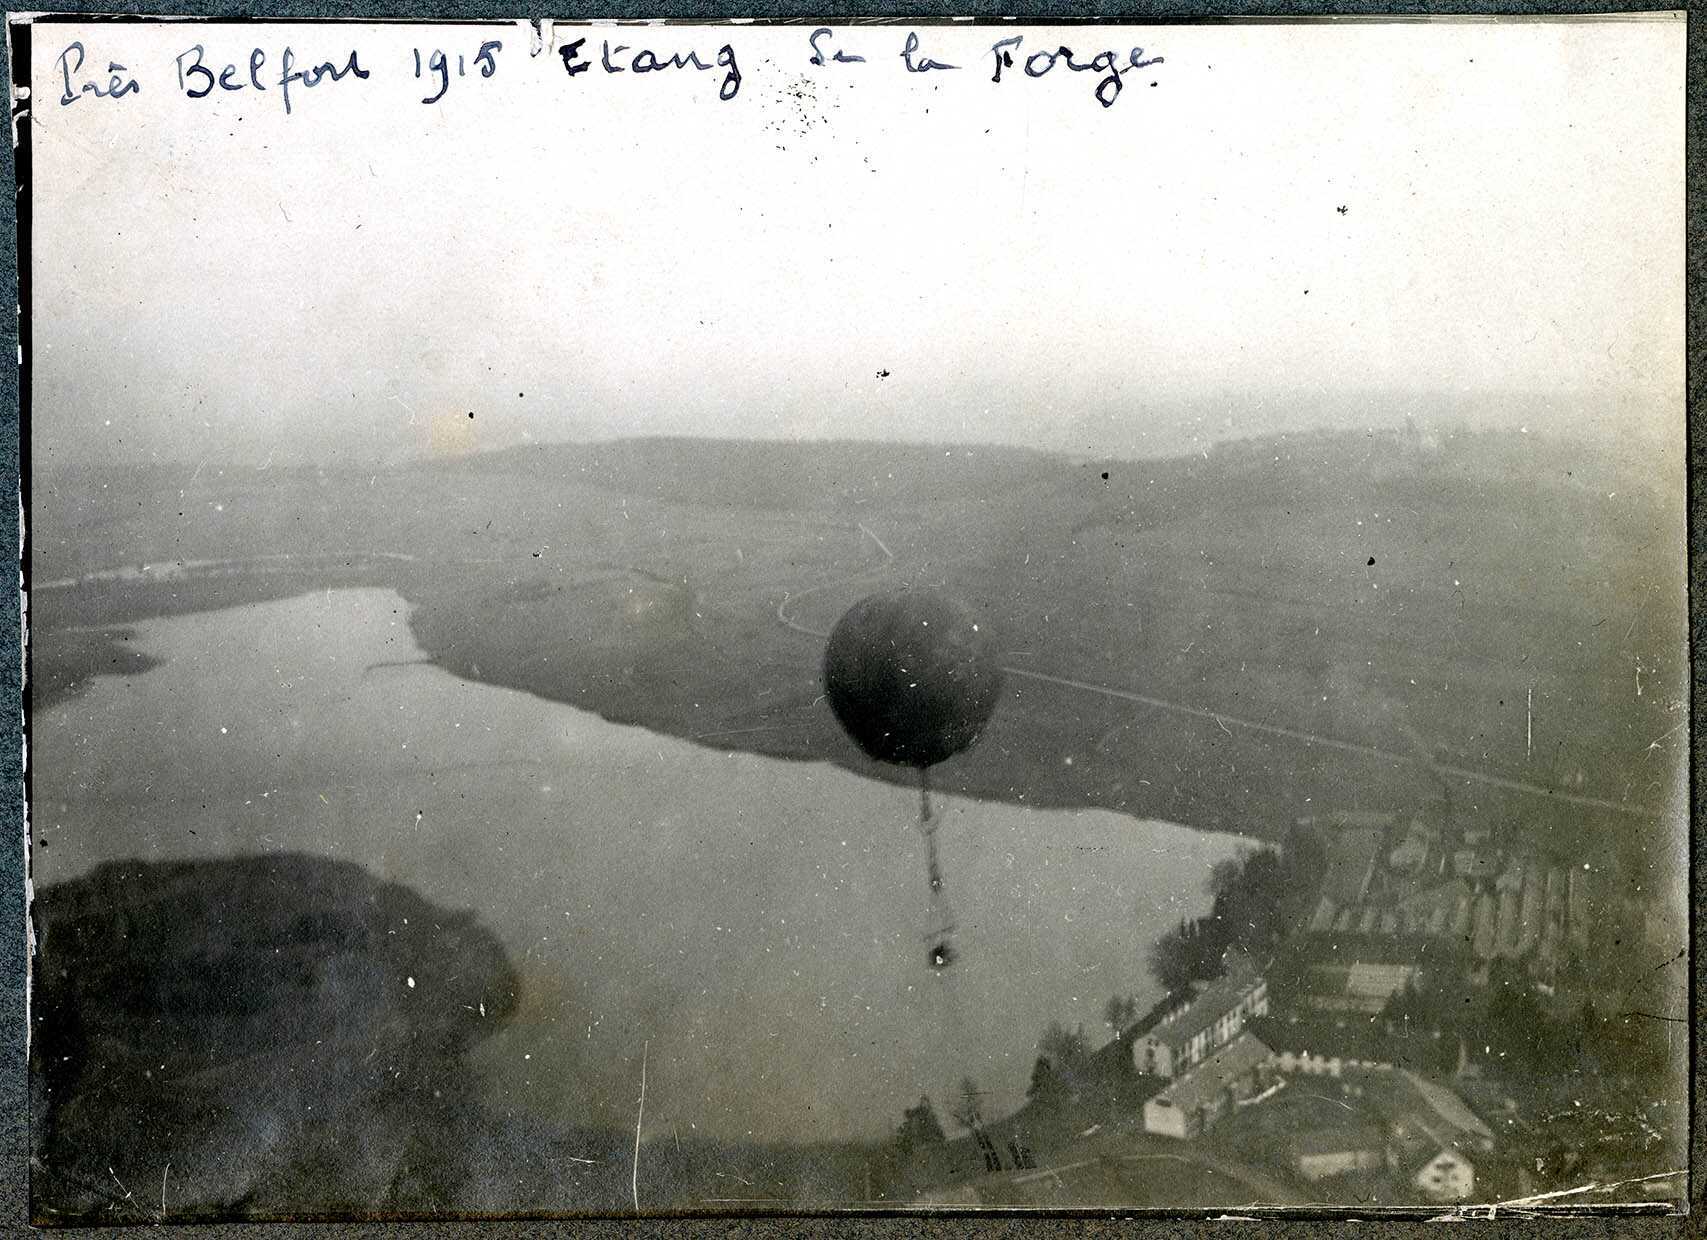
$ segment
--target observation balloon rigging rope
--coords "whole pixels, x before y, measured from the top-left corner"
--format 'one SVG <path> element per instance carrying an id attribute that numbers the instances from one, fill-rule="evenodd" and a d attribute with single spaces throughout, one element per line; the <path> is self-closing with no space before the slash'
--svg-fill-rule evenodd
<path id="1" fill-rule="evenodd" d="M 930 893 L 930 928 L 927 932 L 927 940 L 936 939 L 929 943 L 932 968 L 943 969 L 953 963 L 956 955 L 952 940 L 952 933 L 956 927 L 954 916 L 946 898 L 940 862 L 937 835 L 941 822 L 932 813 L 929 791 L 929 767 L 919 769 L 920 781 L 920 811 L 919 828 L 927 846 L 927 874 Z"/>
<path id="2" fill-rule="evenodd" d="M 940 1004 L 934 1005 L 941 1022 L 941 1045 L 957 1058 L 964 1055 L 968 1044 L 964 1007 L 959 991 L 958 970 L 950 967 L 957 955 L 952 938 L 956 920 L 945 894 L 937 840 L 942 818 L 933 813 L 930 799 L 929 767 L 920 767 L 920 808 L 919 829 L 926 842 L 930 897 L 929 928 L 925 937 L 931 967 L 930 982 L 940 996 Z M 958 1096 L 959 1083 L 944 1081 L 943 1086 L 951 1103 Z"/>

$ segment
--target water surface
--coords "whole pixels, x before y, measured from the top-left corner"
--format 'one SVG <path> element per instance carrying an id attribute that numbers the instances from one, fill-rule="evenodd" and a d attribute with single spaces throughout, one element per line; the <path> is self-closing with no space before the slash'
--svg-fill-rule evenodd
<path id="1" fill-rule="evenodd" d="M 351 860 L 444 906 L 470 909 L 503 940 L 523 980 L 518 1013 L 476 1052 L 490 1104 L 568 1123 L 635 1123 L 642 1058 L 646 1066 L 645 1131 L 808 1140 L 883 1133 L 927 1091 L 943 1113 L 959 1078 L 973 1076 L 996 1115 L 1020 1104 L 1043 1026 L 1058 1019 L 1102 1041 L 1101 1007 L 1116 992 L 1155 997 L 1144 966 L 1148 944 L 1182 917 L 1203 911 L 1205 876 L 1239 841 L 1098 810 L 1046 811 L 943 797 L 942 860 L 959 926 L 960 961 L 943 975 L 926 965 L 924 853 L 911 793 L 831 767 L 708 750 L 521 693 L 460 680 L 427 663 L 409 633 L 407 602 L 388 590 L 326 591 L 279 602 L 138 623 L 128 643 L 158 664 L 139 674 L 103 677 L 33 719 L 35 882 L 59 882 L 113 858 L 180 859 L 293 849 Z M 440 980 L 422 970 L 410 1000 L 433 1004 Z"/>

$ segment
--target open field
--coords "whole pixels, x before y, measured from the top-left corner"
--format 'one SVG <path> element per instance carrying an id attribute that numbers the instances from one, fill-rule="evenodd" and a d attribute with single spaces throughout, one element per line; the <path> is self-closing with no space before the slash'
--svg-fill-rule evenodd
<path id="1" fill-rule="evenodd" d="M 960 1034 L 919 1037 L 913 1020 L 880 1052 L 864 1009 L 808 1004 L 779 1047 L 705 1063 L 651 1030 L 662 1001 L 634 982 L 669 954 L 592 897 L 621 893 L 618 912 L 663 909 L 687 966 L 679 996 L 737 960 L 720 933 L 752 887 L 795 928 L 830 910 L 814 876 L 841 871 L 838 825 L 887 813 L 849 792 L 769 811 L 698 763 L 750 762 L 711 749 L 823 762 L 891 780 L 846 741 L 820 696 L 822 634 L 865 592 L 915 582 L 961 595 L 993 630 L 1009 681 L 986 737 L 933 777 L 943 792 L 1034 807 L 1094 807 L 1274 840 L 1301 814 L 1436 808 L 1562 866 L 1611 841 L 1624 883 L 1666 883 L 1685 742 L 1681 500 L 1628 466 L 1558 443 L 1486 435 L 1425 450 L 1394 436 L 1339 435 L 1231 446 L 1203 457 L 1147 462 L 1083 461 L 1011 450 L 656 441 L 538 448 L 367 471 L 147 471 L 34 480 L 31 609 L 37 876 L 61 893 L 101 857 L 204 863 L 289 838 L 336 840 L 408 897 L 480 912 L 520 979 L 507 1022 L 433 1071 L 477 1075 L 488 1093 L 442 1126 L 457 1157 L 438 1158 L 422 1130 L 391 1122 L 392 1093 L 358 1121 L 372 1157 L 325 1187 L 352 1200 L 451 1201 L 477 1209 L 622 1208 L 635 1068 L 652 1070 L 647 1200 L 731 1210 L 855 1202 L 1142 1208 L 1318 1200 L 1274 1154 L 1279 1133 L 1311 1123 L 1289 1091 L 1208 1140 L 1183 1145 L 1135 1131 L 1141 1104 L 1123 1096 L 1100 1131 L 1025 1107 L 991 1125 L 1033 1148 L 1037 1165 L 982 1175 L 965 1140 L 908 1165 L 874 1140 L 924 1087 L 941 1102 L 960 1060 L 907 1074 L 874 1109 L 869 1081 L 847 1086 L 846 1141 L 826 1143 L 835 1084 L 819 1060 L 825 1045 L 894 1070 L 918 1042 L 965 1057 Z M 1002 837 L 993 806 L 948 841 L 963 919 L 977 933 L 1017 936 L 960 969 L 1013 967 L 1028 945 L 1066 942 L 1058 914 L 1102 948 L 1138 931 L 1126 908 L 1171 922 L 1207 865 L 1117 819 L 1102 840 Z M 556 743 L 551 700 L 696 744 L 665 761 L 655 735 L 597 791 L 590 748 L 494 783 L 467 764 L 505 765 Z M 60 1083 L 79 1104 L 56 1112 L 66 1218 L 108 1210 L 102 1163 L 76 1151 L 124 1144 L 97 1080 Z M 1023 1083 L 1031 1034 L 1056 1012 L 1134 984 L 1144 951 L 1135 937 L 1089 970 L 1099 988 L 1041 1001 L 978 1078 L 1006 1113 Z M 318 1165 L 318 1146 L 268 1146 L 252 1184 L 236 1172 L 176 1186 L 182 1197 L 266 1213 L 297 1201 L 293 1167 Z M 770 992 L 756 953 L 718 991 L 776 1015 L 837 987 L 799 982 L 798 936 Z M 574 942 L 600 962 L 573 991 L 540 962 L 576 879 L 593 882 Z M 196 1136 L 229 1083 L 224 1069 L 181 1077 L 174 1132 Z M 200 632 L 227 609 L 265 602 L 240 631 L 171 648 L 151 619 Z M 747 822 L 800 834 L 772 860 L 716 843 Z M 634 869 L 611 822 L 679 822 L 702 826 L 635 837 L 646 864 Z M 903 900 L 918 860 L 910 849 L 878 854 L 893 872 L 871 888 Z M 755 1135 L 772 1107 L 813 1119 L 789 1146 Z M 891 908 L 872 959 L 886 975 L 912 925 Z M 862 895 L 809 940 L 834 943 L 883 902 Z M 362 754 L 381 737 L 390 763 L 427 773 L 421 788 L 382 778 Z M 256 712 L 246 760 L 220 715 L 227 700 Z M 688 1121 L 746 1115 L 733 1132 L 679 1137 L 671 1106 Z M 594 810 L 570 849 L 553 791 Z M 501 1174 L 460 1155 L 498 1147 L 533 1151 Z M 359 626 L 338 610 L 368 598 L 374 649 L 353 658 Z M 290 923 L 256 948 L 262 958 L 328 926 Z M 442 680 L 439 713 L 396 695 L 425 678 Z M 162 952 L 206 955 L 192 928 L 166 936 Z M 1017 1013 L 1017 990 L 1005 974 L 983 1006 Z M 757 1063 L 807 1092 L 790 1107 L 775 1081 L 746 1074 Z M 625 1023 L 606 985 L 652 1006 Z M 679 890 L 654 886 L 669 870 L 659 849 L 677 850 Z M 1030 978 L 1082 976 L 1041 956 Z M 1033 896 L 1004 887 L 1003 852 Z M 219 714 L 221 758 L 198 739 Z M 712 1004 L 711 1015 L 750 1025 L 750 1011 Z M 1112 902 L 1093 912 L 1073 901 L 1105 888 Z M 891 1018 L 910 1011 L 898 994 L 878 1006 Z M 685 1037 L 700 1018 L 661 1021 Z"/>
<path id="2" fill-rule="evenodd" d="M 172 471 L 36 480 L 32 564 L 34 592 L 38 692 L 62 693 L 101 659 L 59 632 L 339 585 L 390 585 L 412 601 L 417 640 L 444 668 L 713 746 L 831 762 L 883 776 L 844 740 L 818 695 L 818 638 L 857 597 L 879 586 L 926 583 L 959 593 L 989 621 L 1013 676 L 984 743 L 944 767 L 937 782 L 956 793 L 1035 804 L 1088 805 L 1272 838 L 1294 817 L 1320 807 L 1406 810 L 1449 796 L 1454 814 L 1532 828 L 1568 856 L 1589 832 L 1645 833 L 1676 797 L 1683 768 L 1684 613 L 1681 496 L 1613 457 L 1540 437 L 1459 434 L 1422 447 L 1395 436 L 1348 433 L 1241 442 L 1197 458 L 1089 462 L 1010 449 L 654 440 L 530 448 L 381 470 Z M 170 576 L 141 565 L 223 561 Z"/>

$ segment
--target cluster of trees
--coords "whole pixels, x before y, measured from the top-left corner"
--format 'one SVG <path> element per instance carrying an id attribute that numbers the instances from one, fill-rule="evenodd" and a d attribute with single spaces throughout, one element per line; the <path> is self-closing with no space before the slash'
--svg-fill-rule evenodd
<path id="1" fill-rule="evenodd" d="M 902 1123 L 891 1141 L 901 1153 L 908 1153 L 916 1149 L 945 1142 L 946 1134 L 928 1095 L 922 1095 L 917 1105 L 903 1111 Z M 957 1125 L 969 1132 L 977 1132 L 985 1122 L 983 1110 L 983 1091 L 971 1077 L 965 1077 L 960 1081 L 955 1099 L 949 1109 L 949 1116 Z"/>
<path id="2" fill-rule="evenodd" d="M 1068 1094 L 1084 1079 L 1092 1051 L 1082 1026 L 1070 1030 L 1057 1021 L 1052 1021 L 1038 1041 L 1038 1054 L 1027 1090 L 1027 1097 L 1036 1100 L 1050 1100 Z"/>
<path id="3" fill-rule="evenodd" d="M 900 1127 L 880 1153 L 872 1184 L 881 1184 L 884 1194 L 911 1193 L 920 1183 L 965 1170 L 955 1162 L 943 1163 L 947 1137 L 927 1094 L 904 1112 Z M 951 1119 L 968 1133 L 988 1172 L 1001 1171 L 1005 1165 L 992 1137 L 986 1130 L 982 1090 L 971 1077 L 962 1078 L 948 1113 Z M 1015 1137 L 1009 1140 L 1009 1155 L 1014 1167 L 1031 1165 L 1029 1154 Z"/>
<path id="4" fill-rule="evenodd" d="M 1086 1082 L 1094 1049 L 1091 1045 L 1082 1025 L 1069 1029 L 1058 1021 L 1052 1021 L 1038 1040 L 1038 1052 L 1026 1096 L 1034 1099 L 1056 1097 L 1073 1091 Z M 1117 1037 L 1138 1018 L 1138 1004 L 1133 996 L 1116 994 L 1104 1005 L 1103 1018 Z"/>
<path id="5" fill-rule="evenodd" d="M 1640 1011 L 1602 1012 L 1587 998 L 1574 1013 L 1553 1016 L 1526 984 L 1491 987 L 1475 1047 L 1492 1063 L 1513 1066 L 1534 1079 L 1553 1078 L 1578 1072 L 1596 1076 L 1664 1075 L 1676 1064 L 1670 1040 L 1676 1030 L 1663 1016 Z"/>
<path id="6" fill-rule="evenodd" d="M 945 1133 L 928 1096 L 922 1096 L 918 1104 L 904 1111 L 902 1122 L 893 1140 L 897 1153 L 904 1157 L 922 1147 L 944 1144 Z"/>
<path id="7" fill-rule="evenodd" d="M 1455 1067 L 1460 1053 L 1460 1043 L 1479 1007 L 1478 998 L 1459 969 L 1428 970 L 1418 976 L 1424 979 L 1421 984 L 1414 978 L 1389 998 L 1380 1014 L 1379 1025 L 1383 1037 L 1385 1057 L 1401 1066 L 1438 1074 L 1450 1073 Z"/>
<path id="8" fill-rule="evenodd" d="M 1183 920 L 1154 944 L 1148 957 L 1152 975 L 1171 993 L 1185 989 L 1193 982 L 1212 978 L 1220 974 L 1224 952 L 1233 947 L 1258 957 L 1269 954 L 1305 917 L 1313 904 L 1327 858 L 1320 840 L 1309 830 L 1294 828 L 1282 848 L 1260 847 L 1216 864 L 1206 884 L 1213 903 L 1206 917 Z"/>
<path id="9" fill-rule="evenodd" d="M 1642 1012 L 1602 1013 L 1590 999 L 1562 1015 L 1540 998 L 1518 965 L 1496 960 L 1486 990 L 1473 987 L 1458 969 L 1430 970 L 1392 995 L 1381 1014 L 1382 1029 L 1397 1054 L 1425 1068 L 1445 1073 L 1456 1067 L 1461 1045 L 1471 1058 L 1532 1079 L 1554 1079 L 1568 1074 L 1625 1075 L 1665 1071 L 1671 1061 L 1667 1048 L 1669 1031 L 1664 1021 Z"/>

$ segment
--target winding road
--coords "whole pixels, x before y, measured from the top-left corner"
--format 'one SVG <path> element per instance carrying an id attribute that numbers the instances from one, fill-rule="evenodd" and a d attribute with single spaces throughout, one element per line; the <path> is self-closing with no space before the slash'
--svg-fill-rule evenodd
<path id="1" fill-rule="evenodd" d="M 1412 764 L 1422 761 L 1418 754 L 1385 749 L 1246 718 L 1099 683 L 1003 665 L 1002 671 L 1010 677 L 1146 706 L 1161 711 L 1212 721 L 1230 734 L 1233 727 L 1369 758 Z M 1661 813 L 1654 808 L 1580 794 L 1470 768 L 1429 762 L 1431 773 L 1542 798 L 1555 802 L 1602 810 L 1631 817 L 1657 819 Z M 878 535 L 861 522 L 854 529 L 872 541 L 884 558 L 882 562 L 858 573 L 795 592 L 785 592 L 774 614 L 779 622 L 793 632 L 819 639 L 828 638 L 828 632 L 808 627 L 796 619 L 791 606 L 811 596 L 888 574 L 897 557 Z"/>
<path id="2" fill-rule="evenodd" d="M 1434 762 L 1423 753 L 1391 750 L 1234 715 L 1105 684 L 1006 665 L 1002 672 L 1016 679 L 1126 702 L 1178 715 L 1211 721 L 1229 734 L 1235 728 L 1377 760 L 1427 765 L 1433 774 L 1567 804 L 1643 819 L 1658 819 L 1662 814 L 1655 808 L 1572 792 L 1467 767 Z M 167 579 L 282 569 L 297 571 L 327 563 L 353 568 L 381 561 L 413 563 L 417 557 L 389 552 L 345 553 L 310 557 L 283 555 L 221 560 L 204 560 L 100 570 L 79 577 L 30 583 L 33 590 L 65 589 L 104 581 Z M 862 522 L 850 529 L 871 541 L 883 559 L 859 573 L 784 594 L 774 612 L 778 622 L 792 632 L 822 640 L 829 632 L 806 626 L 795 616 L 795 608 L 804 599 L 863 581 L 882 579 L 891 571 L 898 557 L 879 535 Z"/>

